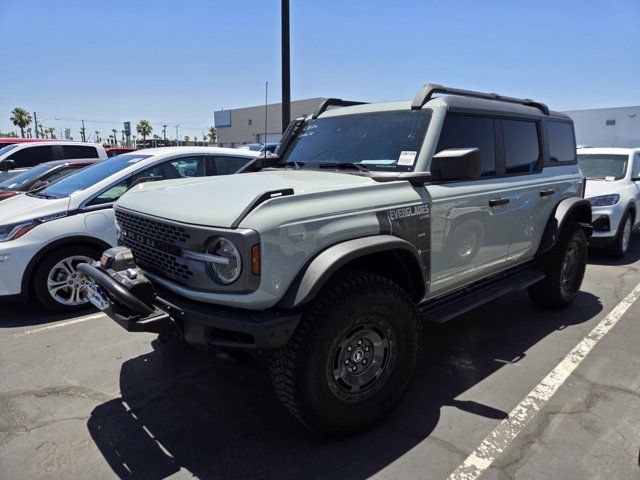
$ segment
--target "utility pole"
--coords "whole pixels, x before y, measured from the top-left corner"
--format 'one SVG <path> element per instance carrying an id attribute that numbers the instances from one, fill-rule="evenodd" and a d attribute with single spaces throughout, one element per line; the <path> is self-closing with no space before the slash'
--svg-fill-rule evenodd
<path id="1" fill-rule="evenodd" d="M 290 56 L 289 13 L 289 0 L 282 0 L 281 7 L 281 24 L 282 72 L 282 132 L 284 133 L 290 121 L 290 101 Z"/>
<path id="2" fill-rule="evenodd" d="M 37 114 L 34 110 L 34 115 L 35 133 L 35 137 L 36 139 L 39 138 L 38 133 L 38 125 L 37 118 Z"/>

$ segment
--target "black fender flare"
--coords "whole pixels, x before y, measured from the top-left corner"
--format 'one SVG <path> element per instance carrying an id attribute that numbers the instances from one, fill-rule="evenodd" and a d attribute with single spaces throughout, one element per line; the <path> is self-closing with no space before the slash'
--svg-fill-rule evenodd
<path id="1" fill-rule="evenodd" d="M 71 244 L 93 247 L 103 251 L 111 248 L 111 245 L 100 239 L 94 237 L 79 235 L 62 238 L 45 245 L 32 257 L 24 271 L 21 283 L 21 292 L 20 296 L 24 299 L 28 299 L 32 274 L 37 265 L 43 257 L 55 249 L 62 246 L 73 245 Z"/>
<path id="2" fill-rule="evenodd" d="M 377 235 L 349 240 L 336 244 L 324 250 L 316 256 L 302 268 L 289 287 L 278 305 L 282 308 L 289 309 L 299 307 L 311 301 L 317 294 L 331 276 L 344 266 L 357 259 L 368 255 L 385 252 L 401 252 L 403 257 L 409 259 L 410 265 L 404 265 L 405 268 L 411 268 L 415 278 L 419 276 L 421 283 L 418 292 L 414 297 L 420 300 L 426 293 L 425 273 L 417 250 L 411 243 L 401 238 L 390 235 Z"/>
<path id="3" fill-rule="evenodd" d="M 591 220 L 592 222 L 591 205 L 588 200 L 580 197 L 570 197 L 562 200 L 557 204 L 547 223 L 540 242 L 536 255 L 537 256 L 545 252 L 555 245 L 558 239 L 559 233 L 569 219 L 574 219 L 580 226 L 589 238 L 592 233 Z"/>

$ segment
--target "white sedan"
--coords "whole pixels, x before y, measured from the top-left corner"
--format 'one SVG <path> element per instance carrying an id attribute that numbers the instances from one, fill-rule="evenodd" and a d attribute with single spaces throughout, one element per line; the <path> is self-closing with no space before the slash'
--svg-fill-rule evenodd
<path id="1" fill-rule="evenodd" d="M 593 246 L 604 247 L 613 256 L 622 257 L 627 253 L 632 236 L 632 232 L 640 226 L 640 156 L 640 149 L 620 148 L 578 148 L 578 162 L 581 170 L 586 179 L 585 197 L 590 201 L 592 208 L 592 223 L 594 231 L 589 243 Z"/>
<path id="2" fill-rule="evenodd" d="M 102 252 L 116 243 L 116 228 L 112 204 L 133 185 L 149 181 L 199 177 L 234 173 L 260 154 L 253 151 L 211 147 L 167 147 L 139 151 L 110 158 L 85 168 L 48 186 L 40 191 L 7 199 L 0 204 L 0 299 L 26 299 L 32 296 L 50 310 L 62 312 L 77 310 L 87 303 L 84 293 L 85 278 L 75 270 L 79 263 L 99 258 Z"/>

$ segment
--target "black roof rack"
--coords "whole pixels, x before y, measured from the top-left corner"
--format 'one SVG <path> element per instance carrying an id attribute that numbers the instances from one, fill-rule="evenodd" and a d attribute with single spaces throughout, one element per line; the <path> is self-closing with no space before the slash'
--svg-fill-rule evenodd
<path id="1" fill-rule="evenodd" d="M 312 118 L 315 119 L 330 107 L 344 107 L 365 104 L 368 102 L 346 101 L 336 98 L 327 98 L 321 103 L 312 115 Z"/>
<path id="2" fill-rule="evenodd" d="M 529 99 L 522 99 L 503 96 L 496 93 L 487 93 L 451 88 L 436 84 L 426 84 L 417 93 L 411 105 L 411 109 L 421 109 L 434 95 L 438 93 L 477 98 L 500 101 L 534 107 L 539 109 L 544 115 L 549 115 L 549 109 L 545 104 Z"/>

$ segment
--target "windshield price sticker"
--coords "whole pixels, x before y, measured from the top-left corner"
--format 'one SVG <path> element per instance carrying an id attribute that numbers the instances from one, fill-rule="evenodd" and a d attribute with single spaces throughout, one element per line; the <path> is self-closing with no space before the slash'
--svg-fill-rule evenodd
<path id="1" fill-rule="evenodd" d="M 397 165 L 402 166 L 413 166 L 415 162 L 415 158 L 417 153 L 416 151 L 401 151 L 397 164 Z"/>

